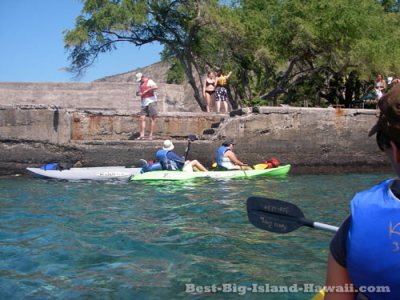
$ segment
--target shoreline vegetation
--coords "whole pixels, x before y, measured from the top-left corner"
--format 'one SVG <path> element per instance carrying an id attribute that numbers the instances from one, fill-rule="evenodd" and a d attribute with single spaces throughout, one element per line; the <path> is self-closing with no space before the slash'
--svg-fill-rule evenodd
<path id="1" fill-rule="evenodd" d="M 356 101 L 367 95 L 378 73 L 385 78 L 397 78 L 400 74 L 399 56 L 400 28 L 398 21 L 399 1 L 360 0 L 356 2 L 343 0 L 277 1 L 255 1 L 250 0 L 236 1 L 177 1 L 149 2 L 145 4 L 116 1 L 84 0 L 81 14 L 77 16 L 74 28 L 64 31 L 64 44 L 69 56 L 70 66 L 69 71 L 79 75 L 92 65 L 101 53 L 114 51 L 121 43 L 129 43 L 139 47 L 156 42 L 163 46 L 161 60 L 170 64 L 164 82 L 171 84 L 187 83 L 193 93 L 192 101 L 205 112 L 207 107 L 202 95 L 204 79 L 208 71 L 215 71 L 219 69 L 232 71 L 227 89 L 232 110 L 242 107 L 286 104 L 293 106 L 327 107 L 331 105 L 341 105 L 348 108 Z"/>

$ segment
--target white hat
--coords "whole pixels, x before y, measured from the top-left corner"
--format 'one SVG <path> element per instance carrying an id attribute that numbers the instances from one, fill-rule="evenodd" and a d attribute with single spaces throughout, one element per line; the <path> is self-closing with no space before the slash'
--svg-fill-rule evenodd
<path id="1" fill-rule="evenodd" d="M 165 140 L 163 144 L 163 150 L 173 150 L 174 148 L 174 146 L 172 142 L 170 141 L 172 140 Z"/>
<path id="2" fill-rule="evenodd" d="M 136 82 L 142 81 L 141 80 L 141 79 L 143 75 L 143 74 L 139 72 L 139 73 L 136 74 Z"/>

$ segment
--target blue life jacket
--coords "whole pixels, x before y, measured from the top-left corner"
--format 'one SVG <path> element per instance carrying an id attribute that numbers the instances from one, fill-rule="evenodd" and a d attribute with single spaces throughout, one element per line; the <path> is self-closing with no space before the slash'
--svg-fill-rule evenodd
<path id="1" fill-rule="evenodd" d="M 42 165 L 40 168 L 40 169 L 45 170 L 60 170 L 60 167 L 58 163 L 47 163 L 49 164 Z"/>
<path id="2" fill-rule="evenodd" d="M 163 170 L 178 170 L 178 166 L 176 162 L 172 160 L 168 159 L 167 155 L 169 151 L 167 150 L 159 149 L 156 154 L 156 158 L 161 164 Z"/>
<path id="3" fill-rule="evenodd" d="M 217 156 L 216 160 L 218 168 L 219 167 L 223 167 L 222 164 L 224 157 L 225 152 L 229 150 L 230 150 L 230 148 L 225 146 L 220 146 L 217 151 Z"/>
<path id="4" fill-rule="evenodd" d="M 392 193 L 389 188 L 393 180 L 389 179 L 379 184 L 366 191 L 356 194 L 351 203 L 351 225 L 347 240 L 347 268 L 351 279 L 356 288 L 366 287 L 366 290 L 359 290 L 370 299 L 400 299 L 400 201 Z M 380 286 L 389 287 L 391 292 L 374 292 L 372 290 Z"/>
<path id="5" fill-rule="evenodd" d="M 162 166 L 160 162 L 156 162 L 151 164 L 145 164 L 147 165 L 143 166 L 141 171 L 142 173 L 154 171 L 162 170 Z"/>

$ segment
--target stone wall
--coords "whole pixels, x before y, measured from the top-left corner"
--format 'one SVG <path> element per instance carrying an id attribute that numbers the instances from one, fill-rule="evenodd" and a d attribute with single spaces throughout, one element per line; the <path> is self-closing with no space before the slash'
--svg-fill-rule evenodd
<path id="1" fill-rule="evenodd" d="M 135 134 L 137 135 L 139 131 L 139 116 L 128 111 L 117 111 L 119 112 L 96 110 L 84 110 L 62 109 L 52 107 L 36 106 L 20 106 L 4 107 L 0 107 L 0 138 L 3 142 L 5 140 L 20 141 L 33 141 L 56 144 L 65 146 L 76 141 L 124 141 L 134 139 Z M 183 113 L 160 113 L 157 119 L 154 134 L 157 139 L 170 138 L 185 139 L 190 134 L 202 135 L 204 128 L 210 128 L 213 124 L 221 121 L 222 115 L 215 114 L 195 113 Z"/>
<path id="2" fill-rule="evenodd" d="M 243 153 L 249 153 L 248 159 L 256 162 L 273 156 L 277 157 L 282 161 L 300 166 L 320 167 L 324 169 L 338 167 L 356 170 L 366 170 L 379 167 L 383 164 L 385 169 L 388 164 L 376 145 L 375 137 L 368 138 L 368 133 L 370 129 L 377 120 L 376 110 L 358 109 L 312 108 L 279 107 L 262 107 L 255 109 L 256 113 L 248 111 L 239 117 L 227 119 L 220 127 L 219 132 L 221 136 L 234 136 L 238 142 L 240 149 Z"/>
<path id="3" fill-rule="evenodd" d="M 49 162 L 60 161 L 73 163 L 79 160 L 86 166 L 117 165 L 130 165 L 140 158 L 154 159 L 154 153 L 162 144 L 163 139 L 172 138 L 177 152 L 183 154 L 187 145 L 187 134 L 196 134 L 200 139 L 192 144 L 189 158 L 196 158 L 209 167 L 215 160 L 216 150 L 223 140 L 229 137 L 235 138 L 237 143 L 235 150 L 241 160 L 254 164 L 275 156 L 283 163 L 292 163 L 294 173 L 309 169 L 320 171 L 365 170 L 389 169 L 384 157 L 377 148 L 374 138 L 368 138 L 367 133 L 376 121 L 376 110 L 355 109 L 272 107 L 249 108 L 236 111 L 229 115 L 209 113 L 161 113 L 157 121 L 154 141 L 129 140 L 138 129 L 138 116 L 128 111 L 61 109 L 50 106 L 2 106 L 0 110 L 0 174 L 22 173 L 27 166 L 35 166 Z"/>
<path id="4" fill-rule="evenodd" d="M 51 106 L 67 109 L 91 109 L 112 110 L 116 111 L 121 110 L 133 112 L 138 112 L 140 108 L 140 99 L 135 95 L 137 87 L 137 83 L 121 82 L 60 83 L 0 82 L 0 106 L 25 105 L 41 105 L 46 107 Z M 184 87 L 180 85 L 158 83 L 158 90 L 159 108 L 160 112 L 174 112 L 178 111 L 197 112 L 201 111 L 197 104 L 194 100 L 190 101 L 184 97 L 185 95 Z"/>

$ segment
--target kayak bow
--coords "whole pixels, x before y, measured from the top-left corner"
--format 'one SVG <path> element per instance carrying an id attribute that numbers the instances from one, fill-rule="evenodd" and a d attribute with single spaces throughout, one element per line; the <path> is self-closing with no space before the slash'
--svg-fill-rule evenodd
<path id="1" fill-rule="evenodd" d="M 66 180 L 116 180 L 114 179 L 123 180 L 128 180 L 131 175 L 140 174 L 141 168 L 129 168 L 122 166 L 107 166 L 103 167 L 90 167 L 74 168 L 59 170 L 46 170 L 39 168 L 27 168 L 28 171 L 40 177 L 57 179 Z"/>

